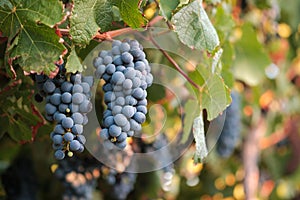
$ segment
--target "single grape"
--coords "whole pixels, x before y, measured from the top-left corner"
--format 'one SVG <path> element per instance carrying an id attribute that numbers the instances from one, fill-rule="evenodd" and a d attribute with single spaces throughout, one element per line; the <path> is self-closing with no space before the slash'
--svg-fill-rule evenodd
<path id="1" fill-rule="evenodd" d="M 98 78 L 101 78 L 103 75 L 105 71 L 106 67 L 105 65 L 99 65 L 96 70 L 95 72 L 95 76 Z"/>
<path id="2" fill-rule="evenodd" d="M 75 140 L 74 140 L 70 142 L 70 150 L 74 151 L 78 151 L 79 150 L 81 145 L 79 141 Z"/>
<path id="3" fill-rule="evenodd" d="M 139 100 L 137 104 L 138 106 L 143 105 L 143 106 L 147 106 L 147 99 L 141 99 L 143 100 Z"/>
<path id="4" fill-rule="evenodd" d="M 103 51 L 99 52 L 99 57 L 104 58 L 105 58 L 106 55 L 107 57 L 108 51 L 102 50 Z"/>
<path id="5" fill-rule="evenodd" d="M 81 85 L 79 84 L 74 84 L 73 89 L 72 87 L 72 92 L 73 94 L 78 93 L 83 93 L 83 89 Z"/>
<path id="6" fill-rule="evenodd" d="M 70 107 L 66 104 L 61 103 L 58 108 L 59 112 L 63 113 L 67 113 L 67 111 L 69 108 Z"/>
<path id="7" fill-rule="evenodd" d="M 117 72 L 119 71 L 115 72 L 112 76 L 112 80 L 111 80 L 113 84 L 119 84 L 123 83 L 123 82 L 125 79 L 124 74 L 121 72 Z"/>
<path id="8" fill-rule="evenodd" d="M 125 98 L 122 96 L 120 96 L 116 98 L 115 102 L 116 104 L 121 106 L 125 105 Z"/>
<path id="9" fill-rule="evenodd" d="M 130 123 L 127 121 L 126 125 L 125 125 L 121 127 L 122 129 L 122 131 L 127 132 L 130 130 Z"/>
<path id="10" fill-rule="evenodd" d="M 143 113 L 143 114 L 147 114 L 147 107 L 142 105 L 138 106 L 137 107 L 137 111 Z"/>
<path id="11" fill-rule="evenodd" d="M 143 99 L 144 93 L 143 89 L 139 88 L 137 88 L 133 90 L 132 96 L 137 99 Z"/>
<path id="12" fill-rule="evenodd" d="M 114 137 L 118 137 L 121 133 L 121 128 L 120 127 L 113 124 L 113 126 L 112 124 L 109 128 L 109 132 L 110 136 Z"/>
<path id="13" fill-rule="evenodd" d="M 63 141 L 63 137 L 62 136 L 57 134 L 58 135 L 54 135 L 52 138 L 53 143 L 56 144 L 61 144 Z"/>
<path id="14" fill-rule="evenodd" d="M 130 53 L 126 52 L 124 52 L 123 54 L 122 52 L 121 58 L 123 62 L 127 64 L 132 62 L 133 61 L 133 57 Z"/>
<path id="15" fill-rule="evenodd" d="M 80 85 L 82 86 L 84 94 L 85 93 L 86 94 L 90 92 L 90 87 L 88 83 L 84 82 L 83 81 Z"/>
<path id="16" fill-rule="evenodd" d="M 144 63 L 145 62 L 139 61 L 138 60 L 135 64 L 135 69 L 140 71 L 140 72 L 144 71 L 146 67 Z"/>
<path id="17" fill-rule="evenodd" d="M 45 107 L 45 110 L 48 115 L 53 115 L 57 110 L 56 106 L 52 105 L 51 103 L 47 103 Z"/>
<path id="18" fill-rule="evenodd" d="M 72 127 L 71 131 L 72 129 L 72 133 L 77 134 L 82 134 L 83 132 L 83 126 L 78 124 L 76 124 Z"/>
<path id="19" fill-rule="evenodd" d="M 105 140 L 109 139 L 109 133 L 107 128 L 105 128 L 101 130 L 100 133 L 100 137 Z"/>
<path id="20" fill-rule="evenodd" d="M 50 103 L 56 106 L 58 106 L 61 102 L 61 94 L 57 93 L 55 93 L 51 95 L 50 98 Z"/>
<path id="21" fill-rule="evenodd" d="M 90 101 L 86 100 L 85 100 L 80 104 L 79 109 L 81 113 L 87 113 L 91 111 L 92 109 L 92 103 Z"/>
<path id="22" fill-rule="evenodd" d="M 81 113 L 77 112 L 73 113 L 71 117 L 73 120 L 75 124 L 82 124 L 83 122 L 83 115 Z"/>
<path id="23" fill-rule="evenodd" d="M 65 132 L 65 131 L 61 124 L 59 124 L 55 126 L 54 131 L 55 133 L 60 134 L 64 134 Z"/>
<path id="24" fill-rule="evenodd" d="M 106 128 L 107 126 L 107 128 L 114 124 L 114 117 L 112 116 L 107 116 L 109 117 L 105 118 L 103 123 Z"/>
<path id="25" fill-rule="evenodd" d="M 77 73 L 78 74 L 72 74 L 70 78 L 70 81 L 74 84 L 80 84 L 81 82 L 82 77 L 81 74 Z"/>
<path id="26" fill-rule="evenodd" d="M 113 107 L 112 110 L 112 114 L 115 115 L 120 114 L 122 110 L 122 107 L 117 105 Z"/>
<path id="27" fill-rule="evenodd" d="M 114 93 L 110 91 L 109 91 L 105 93 L 104 96 L 104 102 L 106 103 L 114 101 L 116 98 Z"/>
<path id="28" fill-rule="evenodd" d="M 103 62 L 104 65 L 107 65 L 112 63 L 112 57 L 107 55 L 107 56 L 104 57 Z"/>
<path id="29" fill-rule="evenodd" d="M 108 110 L 105 110 L 103 114 L 103 118 L 107 118 L 108 116 L 112 116 L 112 111 L 107 109 Z"/>
<path id="30" fill-rule="evenodd" d="M 61 91 L 64 92 L 69 92 L 70 93 L 72 91 L 73 85 L 72 83 L 65 81 L 67 82 L 64 82 L 61 86 Z"/>
<path id="31" fill-rule="evenodd" d="M 137 77 L 134 77 L 132 80 L 132 88 L 136 88 L 140 87 L 141 83 L 141 79 Z"/>
<path id="32" fill-rule="evenodd" d="M 71 93 L 67 92 L 64 92 L 61 96 L 61 98 L 62 102 L 68 104 L 69 102 L 70 104 L 72 100 L 72 96 Z"/>
<path id="33" fill-rule="evenodd" d="M 137 104 L 137 100 L 131 96 L 129 95 L 125 97 L 125 104 L 130 105 L 136 105 Z"/>
<path id="34" fill-rule="evenodd" d="M 66 129 L 69 129 L 73 127 L 74 123 L 73 119 L 70 117 L 66 117 L 66 118 L 62 120 L 62 127 Z"/>
<path id="35" fill-rule="evenodd" d="M 117 65 L 122 65 L 123 63 L 120 55 L 116 55 L 118 56 L 114 56 L 113 61 L 114 64 Z"/>
<path id="36" fill-rule="evenodd" d="M 136 71 L 132 68 L 126 68 L 126 71 L 125 69 L 124 74 L 127 79 L 131 79 L 132 80 L 136 75 Z"/>
<path id="37" fill-rule="evenodd" d="M 128 118 L 130 118 L 134 115 L 135 111 L 133 107 L 128 105 L 127 105 L 123 107 L 122 110 L 122 114 Z"/>
<path id="38" fill-rule="evenodd" d="M 126 140 L 127 136 L 127 133 L 126 132 L 122 132 L 117 138 L 117 139 L 118 142 L 122 142 Z"/>
<path id="39" fill-rule="evenodd" d="M 74 135 L 70 132 L 66 132 L 68 133 L 65 133 L 64 138 L 65 141 L 70 142 L 74 139 Z"/>
<path id="40" fill-rule="evenodd" d="M 108 64 L 105 68 L 105 72 L 110 75 L 112 75 L 116 70 L 116 66 L 113 64 Z"/>
<path id="41" fill-rule="evenodd" d="M 116 47 L 115 46 L 119 47 L 122 43 L 120 40 L 113 40 L 112 45 L 112 47 Z"/>
<path id="42" fill-rule="evenodd" d="M 134 120 L 135 119 L 130 119 L 130 124 L 131 130 L 136 131 L 140 131 L 141 129 L 141 125 Z"/>
<path id="43" fill-rule="evenodd" d="M 128 52 L 130 50 L 130 46 L 127 42 L 123 42 L 120 46 L 120 51 L 123 52 Z"/>
<path id="44" fill-rule="evenodd" d="M 126 125 L 127 119 L 123 114 L 118 114 L 114 116 L 114 120 L 117 125 L 122 126 Z"/>
<path id="45" fill-rule="evenodd" d="M 81 104 L 84 100 L 84 95 L 81 93 L 75 93 L 74 95 L 73 93 L 72 99 L 72 103 L 77 104 Z"/>
<path id="46" fill-rule="evenodd" d="M 48 80 L 44 83 L 43 88 L 43 89 L 46 93 L 50 94 L 48 93 L 53 93 L 56 87 L 52 80 Z"/>
<path id="47" fill-rule="evenodd" d="M 54 120 L 58 123 L 62 123 L 61 122 L 65 117 L 66 119 L 66 115 L 62 113 L 58 112 L 56 112 L 53 116 Z"/>
<path id="48" fill-rule="evenodd" d="M 65 155 L 64 151 L 63 151 L 59 149 L 60 150 L 56 150 L 54 154 L 54 155 L 57 160 L 61 160 L 64 159 Z"/>
<path id="49" fill-rule="evenodd" d="M 93 64 L 95 68 L 97 68 L 101 65 L 103 64 L 103 58 L 99 57 L 97 57 L 93 60 Z"/>
<path id="50" fill-rule="evenodd" d="M 112 91 L 113 89 L 112 85 L 109 83 L 107 83 L 102 86 L 104 87 L 102 87 L 104 92 Z"/>
<path id="51" fill-rule="evenodd" d="M 125 79 L 122 86 L 123 86 L 124 89 L 131 89 L 133 85 L 132 80 L 128 79 Z"/>
<path id="52" fill-rule="evenodd" d="M 113 46 L 111 51 L 113 55 L 117 55 L 121 54 L 121 52 L 119 46 Z"/>
<path id="53" fill-rule="evenodd" d="M 118 71 L 122 72 L 127 68 L 125 66 L 121 65 L 120 65 L 116 67 L 116 71 Z"/>
<path id="54" fill-rule="evenodd" d="M 81 144 L 85 144 L 86 143 L 86 139 L 84 135 L 77 135 L 76 138 Z"/>
<path id="55" fill-rule="evenodd" d="M 141 112 L 136 112 L 133 117 L 135 120 L 136 121 L 141 124 L 144 122 L 145 122 L 146 119 L 145 114 L 144 114 Z"/>

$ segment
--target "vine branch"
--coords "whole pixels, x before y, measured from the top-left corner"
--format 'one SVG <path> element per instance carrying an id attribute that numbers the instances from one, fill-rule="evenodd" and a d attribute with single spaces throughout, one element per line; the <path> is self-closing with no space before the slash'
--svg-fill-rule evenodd
<path id="1" fill-rule="evenodd" d="M 202 88 L 197 84 L 193 81 L 193 80 L 189 78 L 187 74 L 181 69 L 177 63 L 165 50 L 161 48 L 159 44 L 155 41 L 153 37 L 149 36 L 151 37 L 149 38 L 152 43 L 159 49 L 168 60 L 175 68 L 178 72 L 184 76 L 188 82 L 189 82 L 196 88 L 200 90 Z"/>

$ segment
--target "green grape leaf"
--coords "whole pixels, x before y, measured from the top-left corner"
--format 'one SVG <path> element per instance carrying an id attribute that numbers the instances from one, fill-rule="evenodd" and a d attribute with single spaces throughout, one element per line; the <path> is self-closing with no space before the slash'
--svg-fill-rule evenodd
<path id="1" fill-rule="evenodd" d="M 174 10 L 175 10 L 180 3 L 180 1 L 178 0 L 171 0 L 173 1 L 167 0 L 160 0 L 159 3 L 159 5 L 162 16 L 166 19 L 170 21 Z"/>
<path id="2" fill-rule="evenodd" d="M 197 103 L 197 100 L 190 100 L 192 99 L 188 100 L 184 107 L 185 114 L 183 126 L 183 136 L 181 140 L 181 144 L 182 143 L 188 142 L 187 141 L 190 135 L 192 126 L 193 125 L 193 121 L 199 112 L 200 110 L 199 111 L 200 106 L 198 101 Z"/>
<path id="3" fill-rule="evenodd" d="M 141 0 L 129 0 L 131 1 L 125 0 L 113 0 L 114 3 L 119 9 L 120 14 L 124 22 L 129 26 L 133 28 L 139 28 L 144 25 L 145 25 L 146 21 L 139 9 L 139 1 Z"/>
<path id="4" fill-rule="evenodd" d="M 215 118 L 229 105 L 231 101 L 229 88 L 226 86 L 223 80 L 218 74 L 214 74 L 206 68 L 201 67 L 203 68 L 198 69 L 200 72 L 205 81 L 206 82 L 202 85 L 203 89 L 201 93 L 200 98 L 202 108 L 207 110 L 207 119 L 210 121 Z"/>
<path id="5" fill-rule="evenodd" d="M 54 26 L 57 22 L 61 21 L 63 17 L 63 6 L 59 1 L 53 0 L 30 0 L 26 1 L 10 0 L 11 1 L 6 0 L 0 4 L 0 29 L 4 36 L 8 36 L 9 42 L 12 43 L 7 49 L 8 54 L 5 60 L 16 59 L 16 62 L 26 71 L 46 72 L 47 73 L 55 69 L 54 63 L 59 57 L 64 49 L 63 45 L 58 42 L 60 38 L 56 35 L 54 30 L 50 27 Z"/>
<path id="6" fill-rule="evenodd" d="M 194 48 L 202 50 L 206 50 L 210 52 L 213 52 L 219 44 L 219 39 L 217 33 L 215 29 L 211 23 L 202 5 L 202 0 L 196 0 L 189 4 L 188 4 L 182 8 L 173 16 L 171 20 L 175 27 L 175 31 L 179 37 L 180 41 L 191 48 Z"/>
<path id="7" fill-rule="evenodd" d="M 233 71 L 236 78 L 241 80 L 252 86 L 258 85 L 265 77 L 265 68 L 272 63 L 264 49 L 262 44 L 258 41 L 256 33 L 250 24 L 244 24 L 242 28 L 242 32 L 243 34 L 241 39 L 234 45 L 236 48 L 236 58 L 233 64 Z"/>
<path id="8" fill-rule="evenodd" d="M 64 49 L 64 47 L 59 41 L 59 37 L 55 34 L 55 30 L 49 27 L 44 25 L 30 24 L 25 24 L 20 31 L 18 38 L 18 45 L 14 46 L 11 52 L 11 57 L 16 58 L 16 62 L 26 71 L 35 71 L 39 73 L 44 72 L 47 74 L 56 69 L 54 62 L 58 60 Z"/>
<path id="9" fill-rule="evenodd" d="M 105 3 L 105 0 L 74 0 L 74 9 L 72 10 L 72 14 L 70 18 L 70 35 L 72 36 L 72 40 L 75 44 L 82 45 L 87 45 L 100 28 L 99 27 L 97 23 L 95 18 L 95 14 L 96 6 L 100 7 L 99 6 Z"/>
<path id="10" fill-rule="evenodd" d="M 100 28 L 100 31 L 103 32 L 109 31 L 111 28 L 113 20 L 113 8 L 111 2 L 102 0 L 101 1 L 97 1 L 97 3 L 94 10 L 96 22 Z"/>
<path id="11" fill-rule="evenodd" d="M 207 156 L 208 152 L 206 144 L 205 134 L 204 127 L 204 123 L 203 118 L 202 111 L 201 109 L 199 116 L 194 119 L 193 124 L 193 133 L 195 140 L 196 145 L 196 149 L 193 160 L 195 164 L 199 163 L 204 161 L 204 160 Z"/>
<path id="12" fill-rule="evenodd" d="M 20 2 L 20 0 L 5 0 L 0 3 L 0 30 L 3 32 L 4 36 L 8 36 L 10 40 L 15 37 L 18 32 L 22 29 L 25 24 L 30 23 L 40 23 L 44 24 L 48 26 L 52 26 L 63 19 L 63 7 L 62 3 L 56 0 L 26 0 Z"/>
<path id="13" fill-rule="evenodd" d="M 214 73 L 207 67 L 201 66 L 197 66 L 197 70 L 193 71 L 194 72 L 189 73 L 189 77 L 197 84 L 201 87 L 200 92 L 198 89 L 194 89 L 198 95 L 199 100 L 201 109 L 206 109 L 207 113 L 207 119 L 210 121 L 215 118 L 230 104 L 231 100 L 230 95 L 230 91 L 222 78 L 219 73 Z"/>
<path id="14" fill-rule="evenodd" d="M 82 72 L 83 70 L 83 68 L 79 58 L 77 55 L 75 48 L 74 46 L 71 50 L 70 54 L 67 59 L 66 68 L 67 71 L 69 72 L 76 73 L 78 70 L 78 72 Z"/>

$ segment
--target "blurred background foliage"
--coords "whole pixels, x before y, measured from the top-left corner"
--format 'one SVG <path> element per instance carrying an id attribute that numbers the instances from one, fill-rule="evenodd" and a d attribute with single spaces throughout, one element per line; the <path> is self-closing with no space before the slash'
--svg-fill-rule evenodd
<path id="1" fill-rule="evenodd" d="M 202 164 L 194 165 L 192 160 L 194 149 L 193 144 L 183 156 L 174 163 L 175 172 L 169 181 L 162 180 L 163 170 L 138 175 L 133 191 L 129 194 L 128 199 L 199 199 L 203 200 L 234 199 L 240 200 L 248 198 L 261 199 L 300 199 L 300 129 L 299 125 L 300 111 L 300 1 L 296 0 L 206 0 L 203 5 L 218 33 L 223 50 L 222 61 L 222 75 L 227 85 L 240 93 L 241 103 L 242 124 L 241 135 L 234 153 L 228 158 L 222 158 L 216 154 L 215 149 L 210 152 L 206 162 Z M 37 194 L 38 199 L 48 200 L 60 199 L 62 191 L 62 185 L 53 175 L 54 170 L 51 143 L 49 135 L 54 125 L 48 123 L 44 124 L 43 119 L 29 114 L 35 112 L 32 105 L 34 86 L 30 78 L 26 77 L 19 82 L 10 81 L 3 66 L 4 57 L 0 58 L 1 69 L 0 112 L 1 116 L 0 125 L 0 174 L 5 174 L 8 167 L 16 165 L 18 159 L 29 159 L 31 164 L 25 166 L 31 168 L 22 173 L 30 173 L 34 179 L 26 179 L 32 187 L 25 189 Z M 182 132 L 182 124 L 180 119 L 171 104 L 173 96 L 162 88 L 149 88 L 149 102 L 162 104 L 168 115 L 169 124 L 164 131 L 169 139 Z M 94 199 L 108 199 L 110 191 L 100 178 L 93 193 Z M 159 13 L 157 1 L 146 1 L 143 12 L 146 18 L 150 20 Z M 169 64 L 165 57 L 158 51 L 149 53 L 149 58 L 152 62 Z M 96 46 L 97 42 L 93 42 L 84 49 L 77 53 L 83 60 L 88 52 Z M 0 198 L 5 199 L 7 192 L 0 181 Z M 183 62 L 181 66 L 187 73 L 193 69 L 190 65 Z M 0 41 L 0 55 L 4 55 L 5 41 Z M 4 107 L 16 107 L 20 109 L 11 109 L 9 113 L 1 112 Z M 90 158 L 89 152 L 85 152 L 80 159 Z M 206 55 L 202 54 L 200 59 L 204 64 Z M 35 104 L 42 111 L 43 105 Z M 27 127 L 18 121 L 26 121 Z M 158 108 L 152 112 L 163 112 Z M 195 57 L 196 64 L 200 57 Z M 28 131 L 35 135 L 28 136 Z M 18 68 L 16 73 L 22 73 Z"/>

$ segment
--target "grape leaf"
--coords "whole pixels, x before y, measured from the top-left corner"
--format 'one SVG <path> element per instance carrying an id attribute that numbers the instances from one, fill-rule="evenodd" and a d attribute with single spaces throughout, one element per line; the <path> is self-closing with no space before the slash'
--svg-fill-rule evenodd
<path id="1" fill-rule="evenodd" d="M 11 53 L 11 57 L 17 58 L 16 62 L 26 71 L 30 71 L 32 70 L 38 72 L 44 72 L 47 74 L 56 69 L 54 62 L 59 59 L 59 55 L 63 52 L 64 46 L 58 42 L 59 38 L 55 33 L 54 29 L 51 28 L 44 25 L 31 24 L 31 25 L 27 24 L 23 25 L 18 37 L 18 44 L 12 49 Z"/>
<path id="2" fill-rule="evenodd" d="M 166 19 L 170 21 L 174 10 L 176 9 L 180 2 L 179 0 L 171 0 L 173 1 L 167 0 L 160 0 L 159 5 L 161 12 L 162 16 Z"/>
<path id="3" fill-rule="evenodd" d="M 106 0 L 103 4 L 103 0 L 101 1 L 97 1 L 97 3 L 95 7 L 95 16 L 96 22 L 100 28 L 101 32 L 104 32 L 109 31 L 112 25 L 113 17 L 113 10 L 111 2 L 107 1 Z"/>
<path id="4" fill-rule="evenodd" d="M 188 139 L 191 132 L 191 128 L 192 128 L 193 121 L 199 112 L 199 110 L 200 106 L 196 100 L 190 100 L 192 99 L 188 100 L 184 107 L 185 114 L 184 121 L 183 132 L 183 136 L 181 140 L 181 143 L 185 143 Z"/>
<path id="5" fill-rule="evenodd" d="M 187 5 L 182 8 L 173 16 L 171 20 L 175 27 L 175 31 L 177 34 L 181 42 L 185 44 L 191 48 L 194 48 L 202 50 L 208 50 L 209 52 L 213 52 L 220 42 L 217 33 L 215 29 L 211 23 L 202 5 L 202 0 L 195 0 L 195 1 Z"/>
<path id="6" fill-rule="evenodd" d="M 195 139 L 196 145 L 196 149 L 193 160 L 195 164 L 201 162 L 205 161 L 204 160 L 207 156 L 208 152 L 204 133 L 205 133 L 204 128 L 204 123 L 202 114 L 202 110 L 201 109 L 199 116 L 194 119 L 193 124 L 193 134 Z"/>
<path id="7" fill-rule="evenodd" d="M 139 0 L 129 0 L 131 1 L 125 0 L 113 0 L 114 4 L 119 8 L 120 14 L 124 22 L 129 26 L 133 28 L 139 28 L 144 25 L 145 25 L 146 21 L 146 20 L 142 15 L 142 14 L 139 10 L 138 4 L 139 6 Z"/>
<path id="8" fill-rule="evenodd" d="M 66 68 L 68 72 L 76 73 L 78 70 L 78 72 L 82 72 L 83 70 L 83 68 L 79 58 L 77 55 L 75 48 L 73 47 L 71 50 L 70 54 L 67 59 Z"/>
<path id="9" fill-rule="evenodd" d="M 201 74 L 205 81 L 200 97 L 202 108 L 207 110 L 207 119 L 210 121 L 215 118 L 229 105 L 231 101 L 229 88 L 225 85 L 223 80 L 218 74 L 214 74 L 206 68 L 201 67 L 199 70 Z"/>
<path id="10" fill-rule="evenodd" d="M 35 23 L 37 22 L 42 23 L 48 26 L 52 26 L 63 19 L 63 10 L 62 3 L 56 0 L 26 0 L 22 1 L 18 0 L 6 0 L 0 3 L 0 30 L 3 32 L 4 36 L 8 36 L 10 40 L 15 37 L 18 31 L 23 28 L 24 24 L 31 23 Z"/>
<path id="11" fill-rule="evenodd" d="M 7 50 L 8 53 L 6 59 L 16 59 L 17 64 L 20 64 L 23 69 L 27 71 L 31 71 L 44 72 L 48 73 L 54 69 L 55 69 L 54 61 L 58 60 L 59 56 L 64 49 L 63 45 L 59 43 L 59 37 L 56 35 L 54 30 L 49 27 L 54 25 L 63 18 L 63 10 L 62 3 L 55 0 L 33 0 L 23 1 L 12 0 L 6 1 L 0 4 L 0 29 L 3 33 L 3 35 L 8 36 L 9 42 L 7 43 L 12 43 Z"/>
<path id="12" fill-rule="evenodd" d="M 197 84 L 202 87 L 200 91 L 195 89 L 196 94 L 198 95 L 201 109 L 206 109 L 207 113 L 207 119 L 210 121 L 216 117 L 229 105 L 231 101 L 229 88 L 225 84 L 223 80 L 218 73 L 214 73 L 207 67 L 199 65 L 196 70 L 188 74 L 189 78 L 190 78 Z"/>
<path id="13" fill-rule="evenodd" d="M 88 44 L 93 37 L 97 32 L 100 29 L 97 23 L 95 18 L 95 14 L 96 6 L 100 7 L 99 6 L 105 3 L 105 1 L 103 0 L 74 0 L 74 9 L 72 10 L 72 14 L 70 18 L 70 35 L 72 36 L 72 40 L 75 44 L 79 44 L 84 45 Z"/>
<path id="14" fill-rule="evenodd" d="M 244 81 L 248 84 L 252 86 L 258 85 L 265 77 L 265 68 L 271 63 L 270 59 L 267 54 L 264 50 L 263 45 L 258 41 L 257 36 L 254 30 L 250 24 L 244 24 L 242 28 L 242 32 L 243 34 L 241 39 L 235 44 L 236 50 L 236 58 L 233 65 L 233 70 L 236 78 Z"/>

